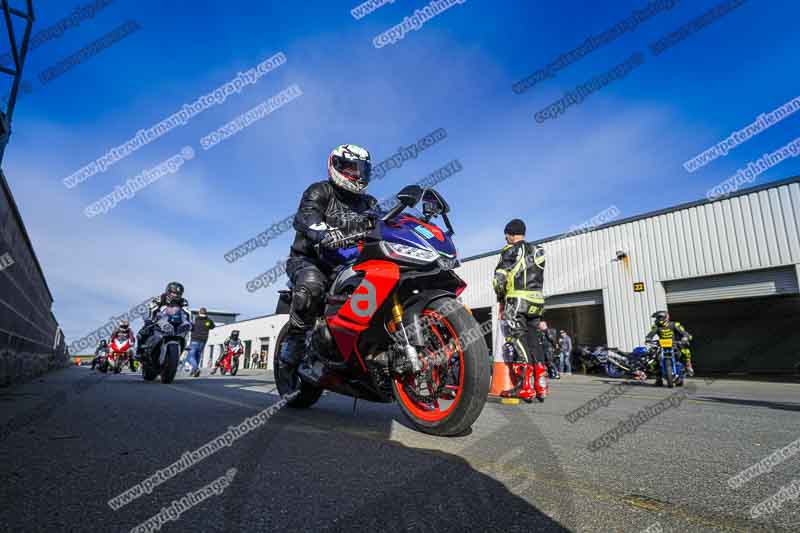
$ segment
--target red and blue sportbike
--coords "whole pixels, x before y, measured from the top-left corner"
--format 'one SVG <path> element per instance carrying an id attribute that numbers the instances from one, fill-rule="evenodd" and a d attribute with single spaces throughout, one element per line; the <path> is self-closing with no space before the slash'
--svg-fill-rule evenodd
<path id="1" fill-rule="evenodd" d="M 349 238 L 353 245 L 321 251 L 323 259 L 338 265 L 326 297 L 325 310 L 308 335 L 305 356 L 291 377 L 282 377 L 278 371 L 278 354 L 288 331 L 288 323 L 280 333 L 274 361 L 276 385 L 281 396 L 297 393 L 287 405 L 294 407 L 311 407 L 325 390 L 380 403 L 397 402 L 405 416 L 422 432 L 442 436 L 454 436 L 467 432 L 484 408 L 490 384 L 490 357 L 480 326 L 466 306 L 457 299 L 467 285 L 453 270 L 460 264 L 451 238 L 454 232 L 447 216 L 450 207 L 436 191 L 413 185 L 405 188 L 396 196 L 400 203 L 381 216 L 375 215 L 374 230 Z M 282 292 L 277 313 L 288 313 L 292 293 L 291 289 Z M 446 232 L 429 221 L 440 215 L 446 226 Z M 422 214 L 412 209 L 422 202 Z"/>

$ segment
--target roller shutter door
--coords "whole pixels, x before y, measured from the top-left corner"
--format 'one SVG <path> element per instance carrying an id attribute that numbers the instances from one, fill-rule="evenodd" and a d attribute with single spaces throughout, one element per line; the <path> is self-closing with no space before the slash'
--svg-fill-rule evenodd
<path id="1" fill-rule="evenodd" d="M 674 304 L 783 295 L 798 294 L 798 281 L 795 266 L 782 268 L 745 272 L 664 282 L 667 304 Z"/>
<path id="2" fill-rule="evenodd" d="M 580 307 L 584 306 L 603 305 L 603 299 L 602 290 L 590 291 L 586 292 L 557 295 L 546 297 L 545 306 L 545 310 L 564 308 Z"/>

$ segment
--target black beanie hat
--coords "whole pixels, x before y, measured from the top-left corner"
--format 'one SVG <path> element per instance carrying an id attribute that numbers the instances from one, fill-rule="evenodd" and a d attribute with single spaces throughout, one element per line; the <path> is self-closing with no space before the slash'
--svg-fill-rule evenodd
<path id="1" fill-rule="evenodd" d="M 524 236 L 526 231 L 525 225 L 523 221 L 519 219 L 512 219 L 505 227 L 504 233 L 508 235 L 520 235 Z"/>

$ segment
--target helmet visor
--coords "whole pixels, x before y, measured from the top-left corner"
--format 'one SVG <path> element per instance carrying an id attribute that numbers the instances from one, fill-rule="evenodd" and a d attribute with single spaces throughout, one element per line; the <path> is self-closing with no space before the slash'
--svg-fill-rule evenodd
<path id="1" fill-rule="evenodd" d="M 371 165 L 370 161 L 347 159 L 339 157 L 333 157 L 333 165 L 336 170 L 348 179 L 361 185 L 365 186 L 369 183 L 371 175 Z"/>

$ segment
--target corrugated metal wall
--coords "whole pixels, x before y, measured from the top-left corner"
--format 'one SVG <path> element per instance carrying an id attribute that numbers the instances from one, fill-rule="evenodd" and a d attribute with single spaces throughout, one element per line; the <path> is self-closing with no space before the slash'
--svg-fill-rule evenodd
<path id="1" fill-rule="evenodd" d="M 546 296 L 593 290 L 603 290 L 608 343 L 628 350 L 639 344 L 650 325 L 650 316 L 655 310 L 667 308 L 663 281 L 800 264 L 800 183 L 796 180 L 790 183 L 726 199 L 694 206 L 543 243 L 546 251 L 547 269 L 544 288 Z M 492 306 L 494 299 L 490 281 L 499 256 L 493 255 L 464 263 L 457 271 L 469 284 L 462 297 L 470 307 Z M 618 250 L 628 253 L 628 261 L 614 261 Z M 637 293 L 633 291 L 633 282 L 644 282 L 645 291 Z"/>

